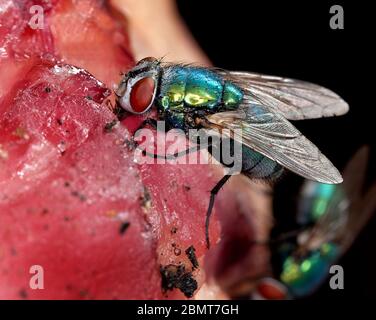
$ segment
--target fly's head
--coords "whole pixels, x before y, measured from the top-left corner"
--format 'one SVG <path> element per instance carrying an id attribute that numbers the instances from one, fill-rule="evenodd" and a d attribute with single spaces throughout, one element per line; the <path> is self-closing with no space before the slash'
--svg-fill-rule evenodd
<path id="1" fill-rule="evenodd" d="M 160 61 L 154 58 L 149 57 L 139 61 L 134 68 L 131 69 L 128 73 L 124 75 L 115 93 L 117 97 L 117 101 L 120 106 L 127 111 L 134 114 L 142 114 L 148 111 L 152 106 L 154 102 L 157 90 L 159 80 L 160 70 L 161 70 Z"/>

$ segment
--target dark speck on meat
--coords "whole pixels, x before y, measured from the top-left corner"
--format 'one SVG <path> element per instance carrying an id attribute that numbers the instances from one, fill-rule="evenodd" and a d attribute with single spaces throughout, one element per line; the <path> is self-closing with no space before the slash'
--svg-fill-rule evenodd
<path id="1" fill-rule="evenodd" d="M 105 124 L 104 128 L 104 132 L 108 133 L 111 132 L 114 127 L 117 123 L 118 121 L 116 119 L 112 120 L 112 121 Z"/>
<path id="2" fill-rule="evenodd" d="M 127 148 L 127 150 L 131 151 L 135 150 L 136 146 L 137 146 L 135 142 L 132 140 L 125 138 L 123 142 L 124 144 Z"/>
<path id="3" fill-rule="evenodd" d="M 152 203 L 151 201 L 151 197 L 149 192 L 147 188 L 144 186 L 143 190 L 143 194 L 142 195 L 140 198 L 142 208 L 146 211 L 148 211 L 151 207 Z"/>
<path id="4" fill-rule="evenodd" d="M 125 233 L 126 231 L 130 225 L 130 223 L 128 222 L 125 222 L 121 223 L 119 230 L 120 235 L 126 234 Z"/>
<path id="5" fill-rule="evenodd" d="M 179 289 L 186 297 L 191 298 L 197 288 L 197 281 L 193 277 L 192 273 L 186 271 L 184 265 L 177 265 L 169 264 L 171 265 L 161 266 L 160 271 L 162 279 L 162 288 L 164 291 L 171 290 L 175 288 Z"/>
<path id="6" fill-rule="evenodd" d="M 72 196 L 77 197 L 82 201 L 84 202 L 86 199 L 85 195 L 81 194 L 77 191 L 73 191 L 71 192 Z"/>
<path id="7" fill-rule="evenodd" d="M 28 297 L 27 291 L 25 289 L 21 289 L 19 293 L 19 296 L 23 299 L 27 299 Z"/>
<path id="8" fill-rule="evenodd" d="M 171 234 L 176 234 L 177 232 L 177 228 L 176 227 L 172 227 L 171 230 Z"/>
<path id="9" fill-rule="evenodd" d="M 189 247 L 185 250 L 185 252 L 190 261 L 192 265 L 193 269 L 198 268 L 199 265 L 197 259 L 195 252 L 195 249 L 193 245 Z"/>

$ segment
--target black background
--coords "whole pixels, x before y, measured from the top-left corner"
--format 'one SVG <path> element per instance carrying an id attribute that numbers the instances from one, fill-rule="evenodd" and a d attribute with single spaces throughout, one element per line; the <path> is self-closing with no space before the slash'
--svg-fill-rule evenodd
<path id="1" fill-rule="evenodd" d="M 375 162 L 375 104 L 376 89 L 373 77 L 375 52 L 371 45 L 375 38 L 374 25 L 375 17 L 368 2 L 362 1 L 277 1 L 227 1 L 179 0 L 178 6 L 182 16 L 201 46 L 215 66 L 231 70 L 245 70 L 300 79 L 320 84 L 329 88 L 341 95 L 350 104 L 350 111 L 347 115 L 336 118 L 303 121 L 293 123 L 327 155 L 341 171 L 346 163 L 360 146 L 367 144 L 371 146 L 371 156 L 369 161 L 368 186 L 375 180 L 375 166 L 370 165 Z M 376 220 L 374 216 L 348 252 L 339 262 L 344 268 L 345 290 L 330 290 L 327 283 L 310 298 L 354 298 L 375 296 L 374 289 L 376 285 L 376 259 L 375 255 L 376 235 Z M 294 213 L 297 194 L 303 180 L 292 173 L 276 185 L 275 214 L 281 228 L 285 228 Z M 329 8 L 336 4 L 342 5 L 344 10 L 344 30 L 332 30 L 329 25 L 330 16 Z"/>

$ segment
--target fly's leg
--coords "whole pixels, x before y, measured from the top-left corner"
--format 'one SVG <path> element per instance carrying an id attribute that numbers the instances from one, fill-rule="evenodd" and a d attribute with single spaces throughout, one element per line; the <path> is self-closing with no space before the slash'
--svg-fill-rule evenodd
<path id="1" fill-rule="evenodd" d="M 225 175 L 225 176 L 221 178 L 221 179 L 210 192 L 210 199 L 209 204 L 206 215 L 205 228 L 205 232 L 206 244 L 208 249 L 210 248 L 209 231 L 210 216 L 211 216 L 214 204 L 215 198 L 217 194 L 219 191 L 229 179 L 232 175 Z"/>

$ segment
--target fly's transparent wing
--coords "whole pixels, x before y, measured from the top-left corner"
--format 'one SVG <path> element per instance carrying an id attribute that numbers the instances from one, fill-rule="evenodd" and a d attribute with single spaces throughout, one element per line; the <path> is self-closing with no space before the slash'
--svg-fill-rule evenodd
<path id="1" fill-rule="evenodd" d="M 317 118 L 344 115 L 349 109 L 348 104 L 339 96 L 330 90 L 318 85 L 303 81 L 273 76 L 269 76 L 255 73 L 241 72 L 234 72 L 222 70 L 217 71 L 222 77 L 239 85 L 243 90 L 245 95 L 244 100 L 245 103 L 254 103 L 263 105 L 269 108 L 279 110 L 285 118 L 292 120 L 312 119 Z"/>
<path id="2" fill-rule="evenodd" d="M 252 105 L 242 105 L 235 111 L 222 112 L 206 116 L 208 122 L 207 126 L 215 129 L 228 128 L 223 133 L 280 164 L 290 170 L 308 179 L 326 183 L 342 183 L 342 178 L 339 172 L 327 158 L 321 153 L 317 147 L 306 138 L 287 120 L 278 112 L 260 105 L 250 104 Z M 241 136 L 235 132 L 241 131 Z"/>

